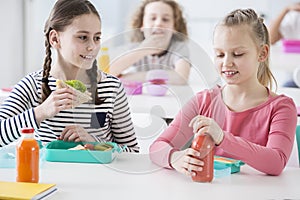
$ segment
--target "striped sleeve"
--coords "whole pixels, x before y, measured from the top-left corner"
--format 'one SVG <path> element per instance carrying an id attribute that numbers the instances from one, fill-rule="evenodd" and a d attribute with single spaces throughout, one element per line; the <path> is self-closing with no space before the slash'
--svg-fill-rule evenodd
<path id="1" fill-rule="evenodd" d="M 37 91 L 37 86 L 35 80 L 32 75 L 28 75 L 21 80 L 14 88 L 7 99 L 4 101 L 0 107 L 0 146 L 4 146 L 14 141 L 20 137 L 20 133 L 19 132 L 20 128 L 25 127 L 32 127 L 36 129 L 39 128 L 35 118 L 34 112 L 32 107 L 35 101 L 36 103 L 38 98 Z"/>
<path id="2" fill-rule="evenodd" d="M 139 148 L 136 136 L 131 118 L 129 107 L 126 94 L 125 93 L 123 86 L 121 82 L 119 82 L 119 86 L 117 90 L 116 97 L 116 98 L 113 111 L 111 128 L 112 134 L 116 143 L 126 146 L 126 151 L 133 152 L 139 152 Z"/>

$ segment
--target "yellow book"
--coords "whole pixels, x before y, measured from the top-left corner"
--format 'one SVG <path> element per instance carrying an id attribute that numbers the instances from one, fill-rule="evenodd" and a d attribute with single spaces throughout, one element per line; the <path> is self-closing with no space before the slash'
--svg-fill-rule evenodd
<path id="1" fill-rule="evenodd" d="M 0 199 L 21 200 L 37 200 L 42 199 L 47 196 L 53 193 L 57 190 L 56 185 L 56 184 L 37 183 L 17 182 L 6 182 L 0 181 Z"/>

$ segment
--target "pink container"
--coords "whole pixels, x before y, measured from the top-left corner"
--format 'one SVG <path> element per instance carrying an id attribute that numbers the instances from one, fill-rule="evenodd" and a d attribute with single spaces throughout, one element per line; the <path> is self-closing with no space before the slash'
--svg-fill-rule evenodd
<path id="1" fill-rule="evenodd" d="M 282 40 L 283 50 L 284 52 L 289 53 L 300 53 L 300 40 Z"/>
<path id="2" fill-rule="evenodd" d="M 122 80 L 122 81 L 126 94 L 131 95 L 135 95 L 142 94 L 143 83 L 139 81 Z"/>
<path id="3" fill-rule="evenodd" d="M 148 84 L 147 82 L 146 89 L 147 87 L 147 91 L 150 95 L 157 96 L 163 96 L 167 93 L 168 89 L 167 85 L 165 84 L 153 84 L 149 82 Z"/>
<path id="4" fill-rule="evenodd" d="M 150 95 L 157 96 L 163 96 L 167 93 L 168 89 L 167 84 L 168 79 L 168 75 L 166 71 L 161 69 L 156 69 L 158 70 L 151 70 L 147 73 L 146 78 L 147 82 L 145 86 L 146 86 L 147 91 Z"/>

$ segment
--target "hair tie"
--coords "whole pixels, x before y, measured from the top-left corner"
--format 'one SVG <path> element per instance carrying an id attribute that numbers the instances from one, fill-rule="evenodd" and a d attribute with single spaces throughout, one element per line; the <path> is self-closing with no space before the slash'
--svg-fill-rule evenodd
<path id="1" fill-rule="evenodd" d="M 48 83 L 49 82 L 48 78 L 42 78 L 42 83 Z"/>
<path id="2" fill-rule="evenodd" d="M 264 18 L 260 17 L 258 18 L 259 22 L 264 23 Z"/>

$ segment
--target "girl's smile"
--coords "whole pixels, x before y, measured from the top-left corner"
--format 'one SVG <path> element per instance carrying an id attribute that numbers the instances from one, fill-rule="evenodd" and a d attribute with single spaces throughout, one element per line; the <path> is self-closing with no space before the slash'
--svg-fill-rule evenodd
<path id="1" fill-rule="evenodd" d="M 222 72 L 224 75 L 225 76 L 228 78 L 230 78 L 239 73 L 238 71 L 231 71 L 227 70 L 229 71 L 222 71 Z"/>

